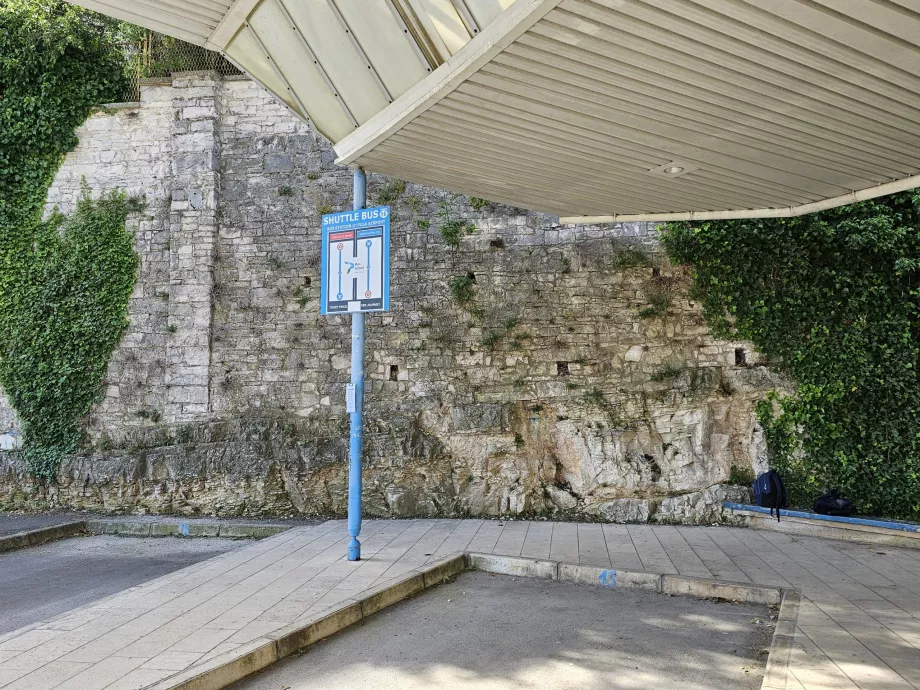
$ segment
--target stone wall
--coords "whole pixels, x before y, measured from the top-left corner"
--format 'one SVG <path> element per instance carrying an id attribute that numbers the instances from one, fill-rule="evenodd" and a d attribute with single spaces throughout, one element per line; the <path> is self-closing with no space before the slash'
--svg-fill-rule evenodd
<path id="1" fill-rule="evenodd" d="M 720 498 L 746 493 L 726 486 L 733 466 L 742 472 L 763 467 L 763 450 L 753 411 L 757 401 L 780 384 L 746 344 L 711 339 L 697 305 L 687 299 L 688 274 L 666 263 L 648 226 L 562 227 L 551 218 L 371 175 L 368 203 L 393 205 L 391 312 L 367 317 L 367 360 L 365 508 L 369 515 L 593 514 L 605 520 L 718 520 Z M 146 85 L 141 106 L 96 114 L 79 130 L 81 144 L 66 158 L 48 200 L 70 211 L 83 179 L 95 191 L 117 187 L 148 195 L 147 214 L 134 220 L 142 269 L 130 304 L 131 326 L 109 367 L 104 398 L 87 421 L 91 443 L 86 452 L 65 462 L 55 486 L 35 487 L 13 453 L 0 453 L 0 508 L 58 505 L 116 511 L 234 514 L 343 513 L 346 505 L 347 435 L 344 388 L 349 376 L 349 317 L 319 315 L 320 215 L 350 205 L 351 171 L 336 167 L 330 145 L 252 82 L 191 72 L 166 85 Z M 463 218 L 477 227 L 454 249 L 438 233 L 442 223 Z M 472 282 L 472 299 L 465 301 L 450 286 L 458 276 Z M 0 421 L 16 422 L 0 409 Z"/>

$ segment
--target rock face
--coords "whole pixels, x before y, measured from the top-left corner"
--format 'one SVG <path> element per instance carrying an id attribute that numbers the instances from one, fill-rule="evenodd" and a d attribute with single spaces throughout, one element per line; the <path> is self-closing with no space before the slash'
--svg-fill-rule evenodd
<path id="1" fill-rule="evenodd" d="M 723 502 L 749 503 L 752 497 L 751 487 L 726 485 L 716 485 L 699 492 L 695 492 L 665 499 L 659 505 L 653 516 L 654 522 L 668 523 L 711 524 L 726 522 L 732 520 L 722 508 Z"/>
<path id="2" fill-rule="evenodd" d="M 766 392 L 782 385 L 745 344 L 713 340 L 688 292 L 688 274 L 663 259 L 651 226 L 640 224 L 593 227 L 559 226 L 553 218 L 371 176 L 368 203 L 393 207 L 391 312 L 368 316 L 364 501 L 368 516 L 589 514 L 616 521 L 708 521 L 718 519 L 732 465 L 747 470 L 763 464 L 763 444 L 753 409 Z M 229 515 L 342 514 L 346 509 L 348 423 L 343 389 L 349 377 L 349 321 L 343 316 L 319 316 L 320 214 L 350 207 L 351 173 L 334 166 L 332 148 L 252 82 L 190 73 L 169 84 L 144 86 L 142 107 L 95 115 L 79 130 L 80 146 L 67 157 L 48 199 L 69 212 L 79 194 L 82 177 L 96 191 L 118 187 L 148 195 L 148 211 L 134 221 L 142 264 L 129 309 L 132 323 L 109 367 L 103 399 L 88 420 L 90 443 L 86 452 L 63 463 L 56 486 L 36 486 L 13 453 L 0 453 L 0 509 L 54 505 L 115 511 Z M 477 226 L 456 248 L 445 243 L 438 229 L 461 218 Z M 17 440 L 15 417 L 0 406 L 0 418 Z M 469 300 L 454 288 L 459 277 L 472 287 Z"/>
<path id="3" fill-rule="evenodd" d="M 657 502 L 649 499 L 623 498 L 599 504 L 593 507 L 593 513 L 609 522 L 626 523 L 643 523 L 648 522 L 650 517 L 655 513 Z"/>

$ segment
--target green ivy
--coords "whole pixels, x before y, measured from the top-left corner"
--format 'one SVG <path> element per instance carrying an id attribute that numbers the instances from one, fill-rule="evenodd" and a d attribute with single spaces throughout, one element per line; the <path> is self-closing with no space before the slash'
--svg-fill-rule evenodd
<path id="1" fill-rule="evenodd" d="M 669 224 L 663 231 L 663 242 L 673 261 L 693 265 L 693 295 L 701 301 L 709 323 L 718 336 L 752 340 L 772 365 L 786 374 L 796 387 L 793 395 L 774 394 L 760 404 L 758 413 L 765 430 L 773 466 L 784 475 L 794 505 L 807 506 L 824 490 L 834 488 L 856 501 L 861 512 L 906 518 L 920 518 L 920 198 L 920 194 L 904 193 L 797 218 Z"/>
<path id="2" fill-rule="evenodd" d="M 98 396 L 107 363 L 127 323 L 127 302 L 134 283 L 137 261 L 131 234 L 125 231 L 126 216 L 140 205 L 115 192 L 94 201 L 85 193 L 71 219 L 55 214 L 43 221 L 44 201 L 66 153 L 77 145 L 75 131 L 97 105 L 110 100 L 124 88 L 124 58 L 112 37 L 118 30 L 118 24 L 58 0 L 0 0 L 0 315 L 0 383 L 20 417 L 26 442 L 23 451 L 31 471 L 39 477 L 53 478 L 62 456 L 79 448 L 83 419 Z"/>

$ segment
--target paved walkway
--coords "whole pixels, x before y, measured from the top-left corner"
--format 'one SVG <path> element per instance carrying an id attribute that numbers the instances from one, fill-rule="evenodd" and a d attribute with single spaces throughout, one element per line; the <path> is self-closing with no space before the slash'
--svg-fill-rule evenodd
<path id="1" fill-rule="evenodd" d="M 343 520 L 298 528 L 141 585 L 55 619 L 0 636 L 0 687 L 4 690 L 124 690 L 139 689 L 193 665 L 263 637 L 292 622 L 308 620 L 373 587 L 458 551 L 474 551 L 800 588 L 804 594 L 789 685 L 790 690 L 894 690 L 920 687 L 920 551 L 732 528 L 687 527 L 463 520 L 368 521 L 362 534 L 364 560 L 355 564 L 344 560 L 348 538 Z"/>

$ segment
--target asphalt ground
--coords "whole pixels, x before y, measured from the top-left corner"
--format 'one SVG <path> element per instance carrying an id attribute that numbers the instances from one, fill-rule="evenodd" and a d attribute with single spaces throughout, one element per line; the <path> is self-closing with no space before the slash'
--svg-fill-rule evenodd
<path id="1" fill-rule="evenodd" d="M 75 521 L 85 520 L 87 515 L 76 513 L 41 513 L 37 514 L 27 513 L 0 513 L 0 537 L 6 536 L 20 532 L 31 531 Z"/>
<path id="2" fill-rule="evenodd" d="M 49 618 L 219 554 L 251 544 L 251 540 L 237 540 L 210 538 L 137 538 L 106 536 L 88 536 L 71 538 L 21 550 L 0 553 L 0 634 Z"/>
<path id="3" fill-rule="evenodd" d="M 610 589 L 472 572 L 394 606 L 234 686 L 234 690 L 337 690 L 366 688 L 374 690 L 453 689 L 520 690 L 604 689 L 759 690 L 773 630 L 769 607 L 673 597 L 631 589 Z"/>

